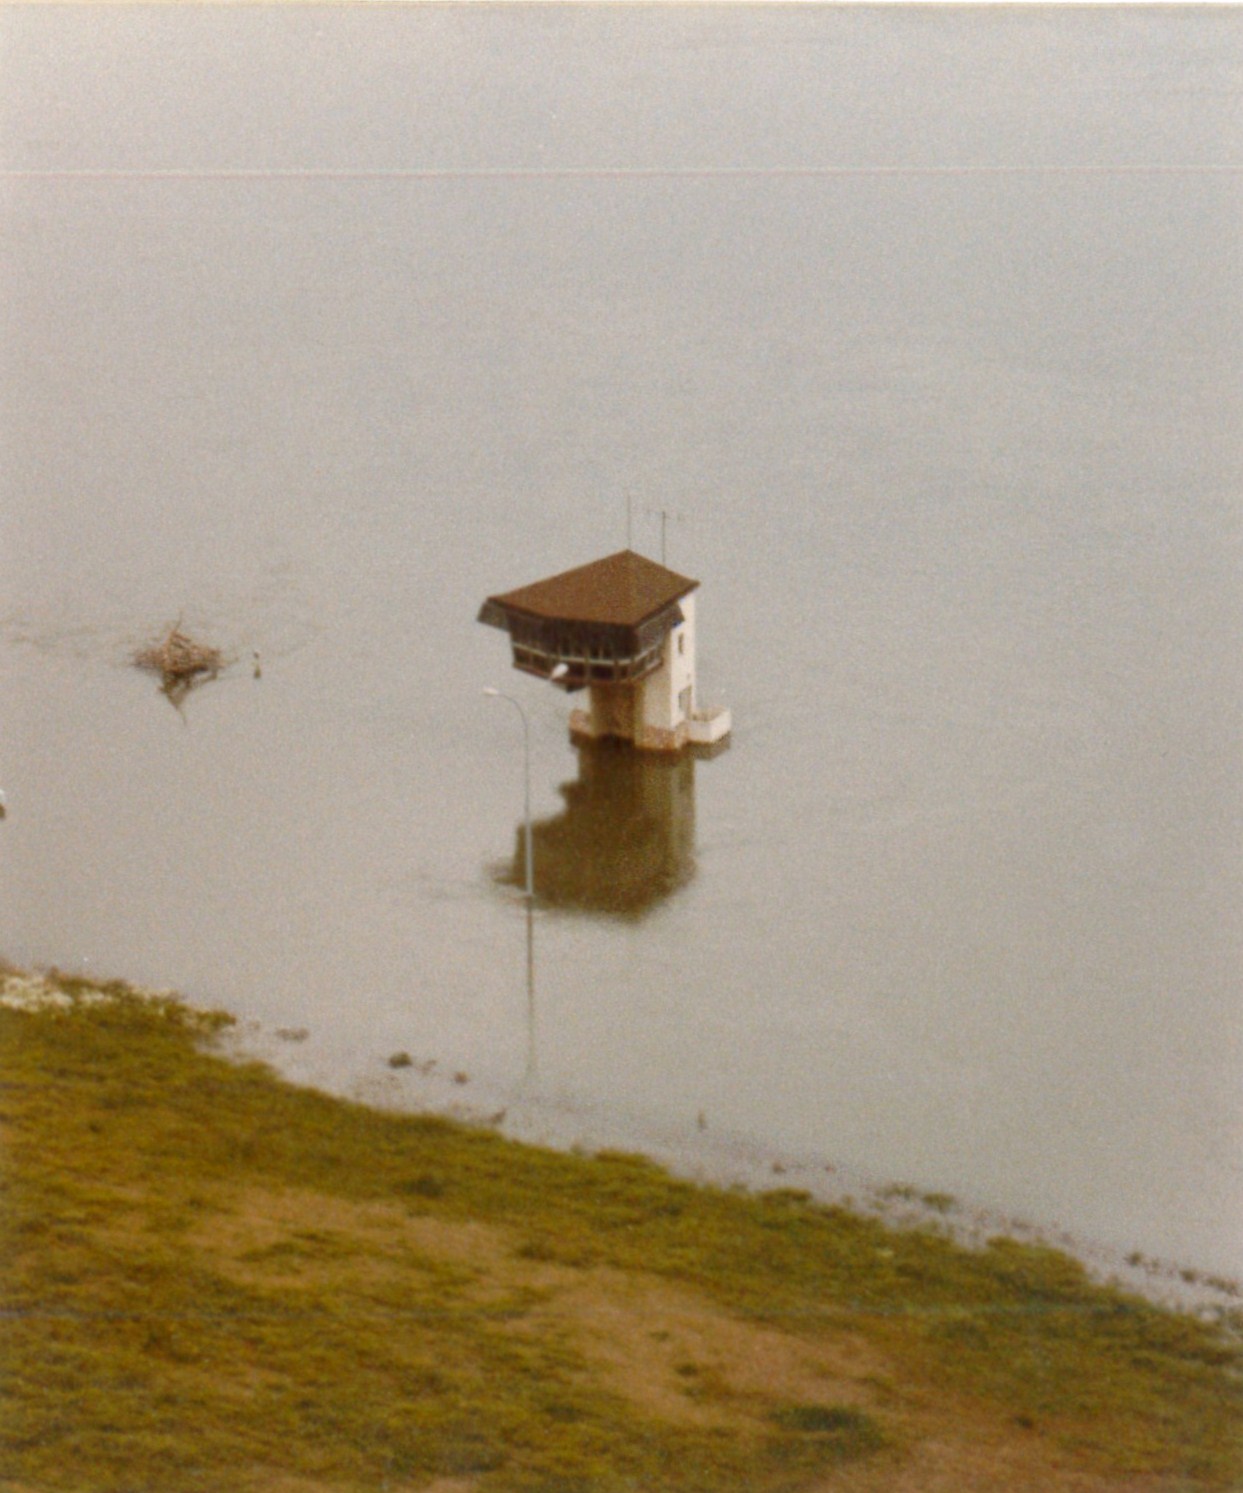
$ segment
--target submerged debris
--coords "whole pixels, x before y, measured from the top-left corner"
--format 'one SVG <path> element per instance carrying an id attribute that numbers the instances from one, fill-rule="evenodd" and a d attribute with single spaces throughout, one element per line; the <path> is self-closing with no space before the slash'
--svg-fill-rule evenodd
<path id="1" fill-rule="evenodd" d="M 223 663 L 223 657 L 219 650 L 196 641 L 180 631 L 179 625 L 173 625 L 161 642 L 138 651 L 134 656 L 136 666 L 160 673 L 167 680 L 189 680 L 202 673 L 217 674 Z"/>
<path id="2" fill-rule="evenodd" d="M 136 652 L 132 659 L 136 666 L 160 674 L 162 691 L 176 704 L 204 677 L 215 678 L 224 664 L 224 657 L 218 649 L 199 642 L 183 633 L 178 622 L 172 626 L 161 641 Z"/>

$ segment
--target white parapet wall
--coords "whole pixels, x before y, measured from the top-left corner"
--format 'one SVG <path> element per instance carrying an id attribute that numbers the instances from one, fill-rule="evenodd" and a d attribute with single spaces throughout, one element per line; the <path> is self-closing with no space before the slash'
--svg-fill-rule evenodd
<path id="1" fill-rule="evenodd" d="M 694 710 L 688 722 L 688 739 L 691 744 L 704 746 L 713 745 L 723 740 L 731 731 L 732 722 L 730 710 L 724 706 Z"/>

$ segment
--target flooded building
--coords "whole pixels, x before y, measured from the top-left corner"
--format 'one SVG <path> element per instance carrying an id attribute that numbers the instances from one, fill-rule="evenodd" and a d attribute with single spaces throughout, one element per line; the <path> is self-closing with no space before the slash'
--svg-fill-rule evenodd
<path id="1" fill-rule="evenodd" d="M 675 752 L 690 744 L 709 746 L 724 740 L 731 728 L 729 710 L 702 708 L 696 696 L 695 592 L 700 584 L 628 549 L 485 600 L 478 620 L 509 632 L 515 668 L 553 682 L 568 691 L 588 690 L 588 704 L 571 712 L 570 731 L 580 741 L 619 739 L 646 751 Z"/>

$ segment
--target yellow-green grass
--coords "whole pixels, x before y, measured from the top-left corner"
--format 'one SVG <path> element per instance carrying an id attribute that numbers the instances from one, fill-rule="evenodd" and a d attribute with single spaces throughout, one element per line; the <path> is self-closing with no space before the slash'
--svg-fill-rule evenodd
<path id="1" fill-rule="evenodd" d="M 174 1001 L 53 976 L 68 1005 L 34 1011 L 0 1010 L 3 1152 L 0 1485 L 43 1490 L 412 1489 L 432 1485 L 545 1493 L 721 1493 L 834 1486 L 836 1472 L 877 1467 L 875 1487 L 894 1486 L 939 1417 L 1039 1439 L 1040 1457 L 1116 1488 L 1243 1488 L 1241 1355 L 1230 1322 L 1209 1324 L 1096 1285 L 1065 1255 L 1000 1239 L 974 1253 L 933 1232 L 901 1232 L 787 1192 L 757 1197 L 691 1186 L 632 1156 L 579 1157 L 516 1144 L 436 1117 L 386 1114 L 285 1084 L 261 1066 L 233 1064 L 210 1052 L 210 1034 L 228 1019 L 191 1012 Z M 733 1361 L 763 1351 L 773 1356 L 766 1382 Z"/>

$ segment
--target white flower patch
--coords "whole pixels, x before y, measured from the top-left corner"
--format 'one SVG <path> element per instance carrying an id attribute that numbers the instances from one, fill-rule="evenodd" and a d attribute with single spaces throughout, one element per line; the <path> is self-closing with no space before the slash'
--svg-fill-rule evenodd
<path id="1" fill-rule="evenodd" d="M 78 1007 L 90 1007 L 116 1003 L 116 991 L 80 986 L 72 992 L 66 991 L 44 976 L 15 973 L 0 977 L 0 1008 L 30 1012 Z M 148 990 L 137 987 L 125 986 L 125 994 L 156 1002 L 166 1002 L 175 998 L 172 990 Z"/>
<path id="2" fill-rule="evenodd" d="M 11 975 L 0 980 L 0 1007 L 22 1011 L 35 1011 L 53 1008 L 67 1008 L 73 1005 L 73 997 L 38 976 Z"/>
<path id="3" fill-rule="evenodd" d="M 172 988 L 148 988 L 117 981 L 103 986 L 68 978 L 69 989 L 62 988 L 54 971 L 50 976 L 12 970 L 0 975 L 0 1009 L 27 1013 L 80 1011 L 89 1008 L 139 1002 L 152 1017 L 179 1024 L 200 1039 L 215 1038 L 223 1027 L 232 1026 L 233 1018 L 223 1011 L 201 1010 L 190 1005 Z"/>

